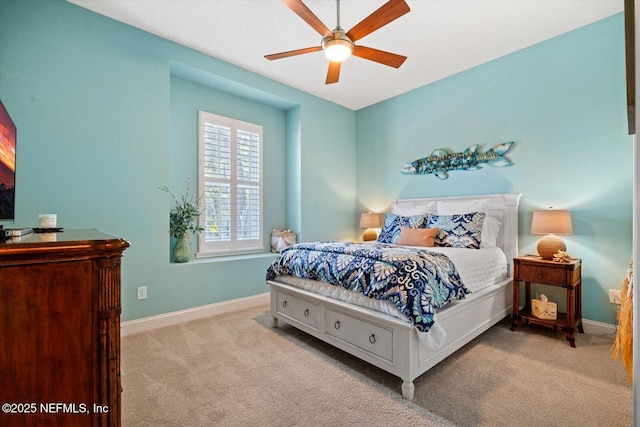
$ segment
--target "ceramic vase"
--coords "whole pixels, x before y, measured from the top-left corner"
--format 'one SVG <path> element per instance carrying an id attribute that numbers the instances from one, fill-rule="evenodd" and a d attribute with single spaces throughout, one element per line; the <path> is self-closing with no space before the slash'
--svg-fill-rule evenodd
<path id="1" fill-rule="evenodd" d="M 185 263 L 189 261 L 191 257 L 190 238 L 189 233 L 182 233 L 177 239 L 174 245 L 173 250 L 173 262 L 178 263 Z"/>

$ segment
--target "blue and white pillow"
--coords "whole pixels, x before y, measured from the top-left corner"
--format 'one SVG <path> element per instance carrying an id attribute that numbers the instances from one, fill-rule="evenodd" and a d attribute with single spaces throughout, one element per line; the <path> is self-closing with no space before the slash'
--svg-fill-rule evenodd
<path id="1" fill-rule="evenodd" d="M 406 216 L 402 216 L 387 212 L 382 229 L 378 237 L 377 241 L 381 243 L 390 243 L 395 244 L 400 236 L 401 226 L 413 228 L 427 228 L 429 220 L 429 216 L 422 215 Z"/>
<path id="2" fill-rule="evenodd" d="M 483 225 L 486 214 L 483 212 L 473 212 L 471 213 L 448 215 L 434 215 L 430 216 L 428 226 L 430 228 L 438 227 L 440 231 L 435 238 L 435 246 L 461 248 L 480 249 Z"/>

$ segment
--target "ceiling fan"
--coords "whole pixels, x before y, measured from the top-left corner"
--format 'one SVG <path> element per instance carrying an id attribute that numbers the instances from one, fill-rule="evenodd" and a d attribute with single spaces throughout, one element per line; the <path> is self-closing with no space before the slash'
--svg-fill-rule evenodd
<path id="1" fill-rule="evenodd" d="M 337 4 L 337 27 L 332 31 L 300 0 L 282 0 L 289 8 L 306 22 L 323 37 L 320 45 L 301 49 L 266 55 L 265 58 L 272 60 L 284 58 L 323 50 L 330 61 L 325 84 L 338 83 L 341 63 L 351 55 L 396 68 L 399 68 L 408 57 L 363 46 L 355 45 L 355 42 L 409 12 L 410 8 L 404 0 L 390 0 L 346 32 L 340 26 L 340 0 L 336 0 Z"/>

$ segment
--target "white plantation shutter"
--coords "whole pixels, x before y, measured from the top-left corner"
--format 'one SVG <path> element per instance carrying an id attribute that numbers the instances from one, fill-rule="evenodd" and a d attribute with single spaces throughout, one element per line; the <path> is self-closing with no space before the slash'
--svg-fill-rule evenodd
<path id="1" fill-rule="evenodd" d="M 200 192 L 203 196 L 201 210 L 203 214 L 199 220 L 205 230 L 200 234 L 198 256 L 206 256 L 263 251 L 262 208 L 262 126 L 236 120 L 200 111 L 199 174 Z"/>

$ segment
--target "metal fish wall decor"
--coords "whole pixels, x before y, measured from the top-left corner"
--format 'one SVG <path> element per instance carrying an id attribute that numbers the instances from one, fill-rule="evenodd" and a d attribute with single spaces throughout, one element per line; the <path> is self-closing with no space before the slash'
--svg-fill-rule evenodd
<path id="1" fill-rule="evenodd" d="M 458 170 L 474 170 L 481 169 L 480 164 L 486 163 L 493 167 L 505 167 L 513 164 L 505 155 L 510 149 L 515 142 L 511 141 L 496 145 L 484 153 L 479 152 L 479 145 L 475 145 L 471 146 L 462 152 L 452 153 L 442 148 L 434 150 L 430 156 L 419 159 L 404 165 L 401 171 L 404 174 L 412 175 L 423 174 L 432 174 L 443 180 L 449 178 L 447 171 Z"/>

